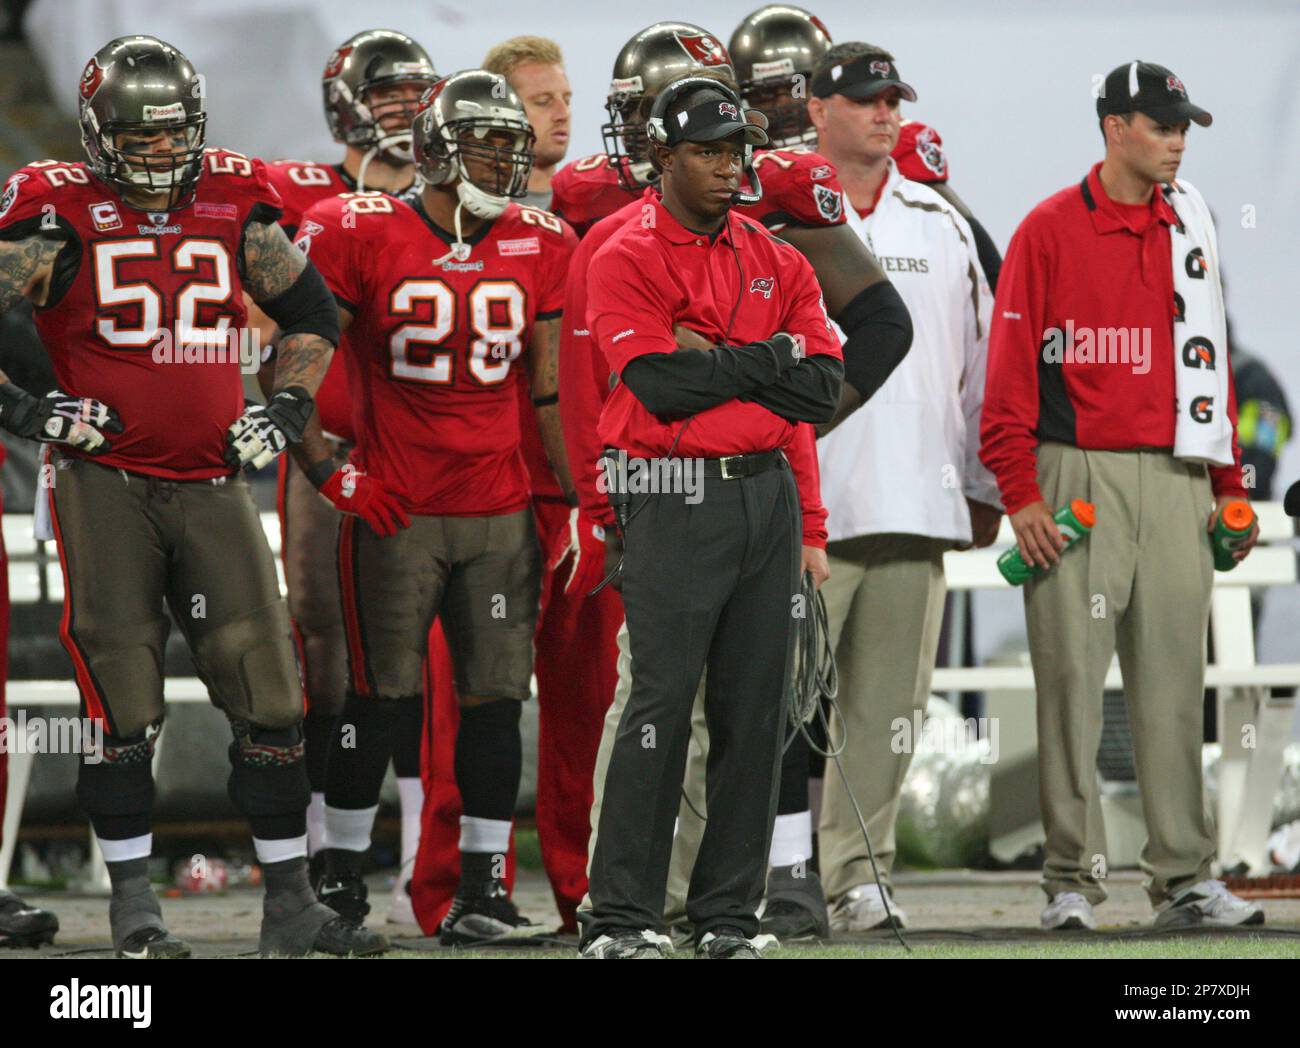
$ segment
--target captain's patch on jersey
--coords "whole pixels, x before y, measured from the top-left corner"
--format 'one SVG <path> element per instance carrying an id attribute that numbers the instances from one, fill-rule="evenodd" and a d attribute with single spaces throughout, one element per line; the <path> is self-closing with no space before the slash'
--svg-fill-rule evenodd
<path id="1" fill-rule="evenodd" d="M 843 202 L 841 193 L 827 186 L 819 185 L 813 185 L 813 191 L 814 201 L 820 214 L 829 222 L 834 223 L 840 221 L 843 215 Z"/>

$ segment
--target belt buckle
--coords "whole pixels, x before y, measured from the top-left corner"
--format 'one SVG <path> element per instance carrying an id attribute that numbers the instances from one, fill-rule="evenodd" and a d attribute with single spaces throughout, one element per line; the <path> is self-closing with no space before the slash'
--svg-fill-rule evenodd
<path id="1" fill-rule="evenodd" d="M 744 459 L 743 456 L 720 457 L 721 476 L 723 480 L 740 479 L 744 474 L 740 472 L 732 473 L 730 470 L 730 464 L 735 463 L 738 470 L 743 466 Z"/>

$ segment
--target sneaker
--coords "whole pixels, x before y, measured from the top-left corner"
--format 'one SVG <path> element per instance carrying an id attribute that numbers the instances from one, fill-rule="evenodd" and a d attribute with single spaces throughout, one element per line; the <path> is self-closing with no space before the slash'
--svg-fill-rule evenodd
<path id="1" fill-rule="evenodd" d="M 1084 896 L 1076 892 L 1058 892 L 1043 912 L 1041 918 L 1041 927 L 1045 930 L 1076 930 L 1080 929 L 1095 930 L 1096 922 L 1092 906 Z"/>
<path id="2" fill-rule="evenodd" d="M 1265 924 L 1265 914 L 1257 904 L 1242 899 L 1235 895 L 1219 880 L 1207 879 L 1179 892 L 1157 908 L 1154 924 L 1156 928 L 1174 928 L 1194 926 L 1229 927 Z"/>
<path id="3" fill-rule="evenodd" d="M 532 938 L 544 934 L 540 927 L 521 915 L 510 898 L 502 881 L 493 879 L 479 892 L 466 891 L 463 885 L 458 891 L 449 910 L 440 927 L 439 938 L 443 946 L 471 945 Z"/>
<path id="4" fill-rule="evenodd" d="M 57 916 L 50 911 L 31 906 L 12 892 L 0 888 L 0 947 L 32 948 L 51 943 L 60 926 Z"/>
<path id="5" fill-rule="evenodd" d="M 759 914 L 761 930 L 784 941 L 793 941 L 829 938 L 830 932 L 826 903 L 820 880 L 815 872 L 805 871 L 804 876 L 794 877 L 793 867 L 773 867 L 768 876 L 766 896 Z"/>
<path id="6" fill-rule="evenodd" d="M 830 930 L 832 934 L 858 933 L 891 927 L 906 928 L 907 924 L 906 914 L 890 898 L 888 902 L 889 908 L 886 912 L 886 901 L 879 886 L 874 883 L 865 883 L 852 888 L 835 902 L 830 912 Z"/>
<path id="7" fill-rule="evenodd" d="M 697 958 L 708 959 L 762 959 L 762 951 L 757 941 L 748 939 L 737 929 L 729 927 L 719 927 L 705 934 L 696 947 L 695 954 Z"/>
<path id="8" fill-rule="evenodd" d="M 128 936 L 116 950 L 116 956 L 120 959 L 186 959 L 191 957 L 191 946 L 174 936 L 164 928 L 157 926 L 147 926 L 139 929 Z"/>
<path id="9" fill-rule="evenodd" d="M 649 930 L 622 930 L 602 935 L 581 948 L 581 956 L 585 959 L 665 959 L 674 952 L 673 941 L 666 936 Z"/>
<path id="10" fill-rule="evenodd" d="M 409 864 L 403 866 L 393 887 L 386 923 L 401 926 L 418 928 L 418 922 L 414 913 L 411 892 L 411 875 L 415 861 L 411 860 Z"/>

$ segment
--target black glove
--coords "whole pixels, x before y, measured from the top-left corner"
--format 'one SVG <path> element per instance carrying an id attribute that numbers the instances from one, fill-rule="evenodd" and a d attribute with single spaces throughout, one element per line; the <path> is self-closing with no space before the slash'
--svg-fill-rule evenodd
<path id="1" fill-rule="evenodd" d="M 96 399 L 74 397 L 56 389 L 42 398 L 33 396 L 12 383 L 0 384 L 0 425 L 15 435 L 48 443 L 66 444 L 92 454 L 99 454 L 112 449 L 104 433 L 117 434 L 123 432 L 122 422 L 115 411 Z"/>
<path id="2" fill-rule="evenodd" d="M 314 409 L 314 401 L 303 387 L 293 386 L 273 394 L 265 406 L 248 402 L 245 412 L 228 428 L 224 458 L 231 466 L 257 470 L 264 467 L 289 446 L 299 442 Z"/>

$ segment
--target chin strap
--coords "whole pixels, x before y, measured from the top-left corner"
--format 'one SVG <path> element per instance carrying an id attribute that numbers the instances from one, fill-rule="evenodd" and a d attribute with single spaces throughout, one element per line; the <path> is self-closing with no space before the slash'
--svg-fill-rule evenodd
<path id="1" fill-rule="evenodd" d="M 378 146 L 374 146 L 364 154 L 360 163 L 356 180 L 356 192 L 366 192 L 365 175 L 368 166 L 373 158 L 378 155 L 379 150 Z"/>
<path id="2" fill-rule="evenodd" d="M 470 247 L 463 242 L 462 225 L 461 219 L 464 202 L 459 200 L 454 213 L 454 229 L 456 240 L 447 253 L 434 261 L 433 265 L 438 266 L 450 261 L 457 261 L 462 262 L 467 260 L 471 251 Z"/>

